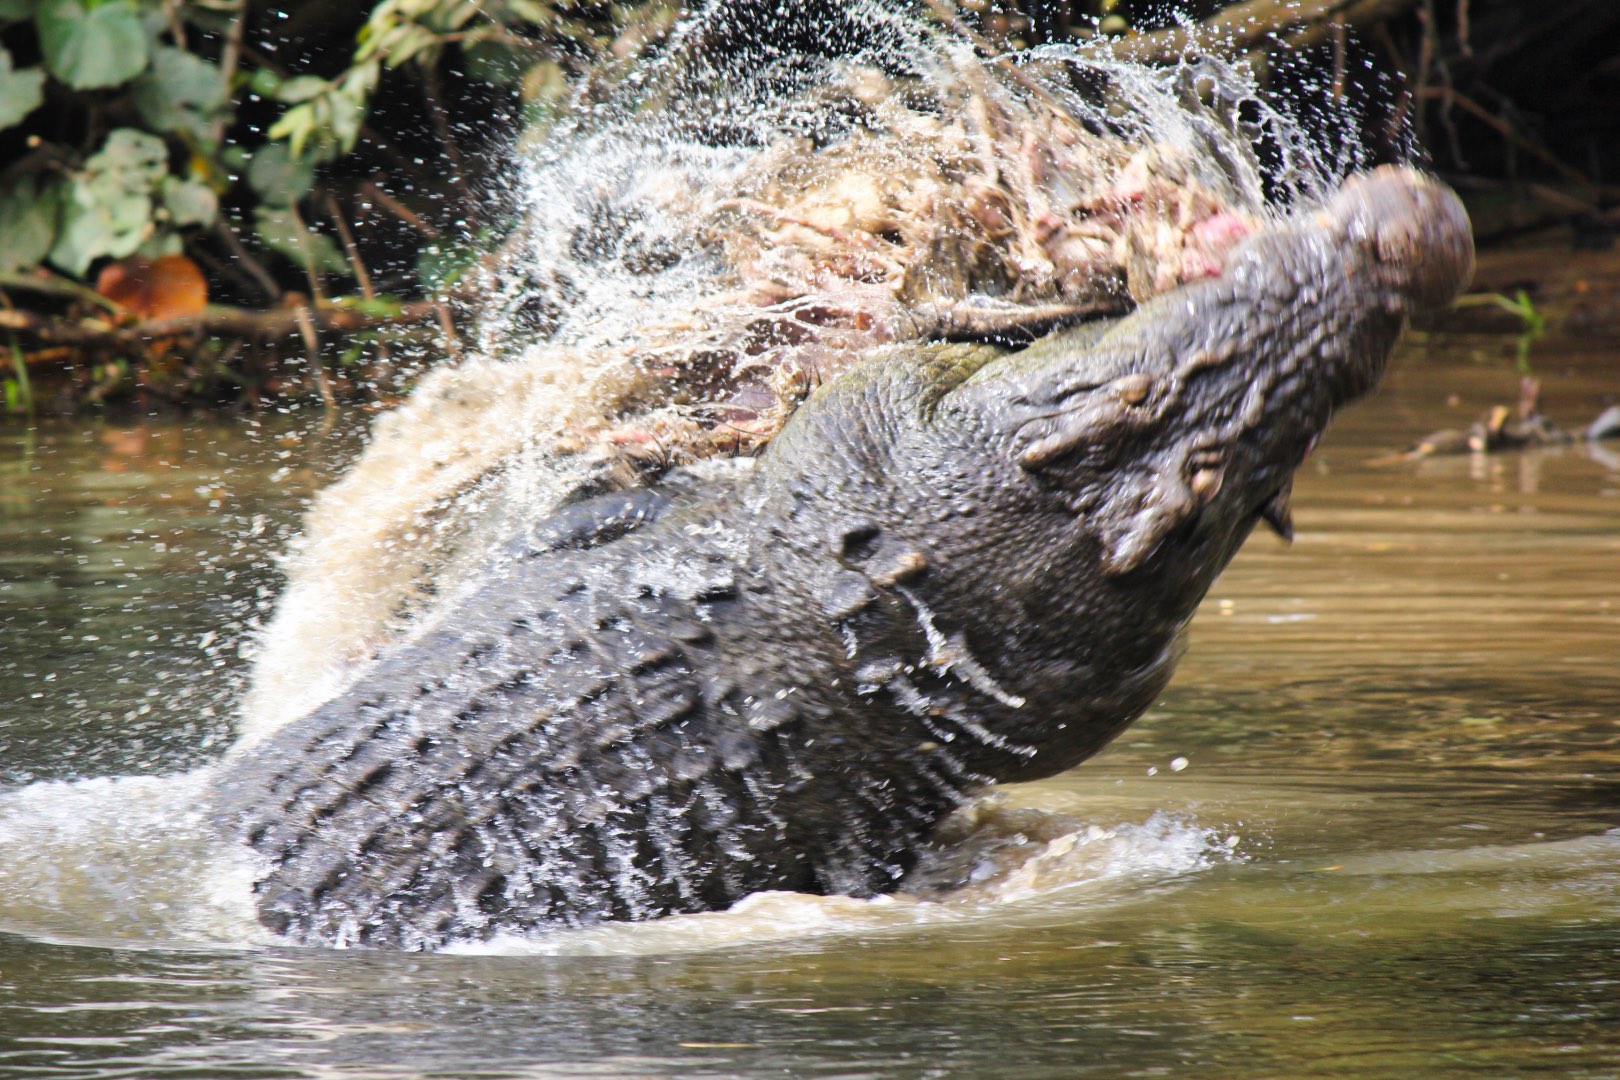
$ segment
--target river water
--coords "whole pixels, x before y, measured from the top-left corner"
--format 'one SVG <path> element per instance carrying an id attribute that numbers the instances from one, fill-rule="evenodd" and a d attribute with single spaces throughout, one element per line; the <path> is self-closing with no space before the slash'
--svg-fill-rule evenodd
<path id="1" fill-rule="evenodd" d="M 0 1038 L 0 1075 L 63 1077 L 614 1077 L 1615 1076 L 1620 1060 L 1620 446 L 1380 464 L 1378 457 L 1515 394 L 1508 340 L 1456 337 L 1408 343 L 1380 395 L 1344 416 L 1299 477 L 1293 547 L 1257 534 L 1214 591 L 1193 626 L 1191 650 L 1166 698 L 1109 750 L 1072 773 L 1003 792 L 972 837 L 992 881 L 954 894 L 866 903 L 767 895 L 732 913 L 564 935 L 474 955 L 393 955 L 286 949 L 259 941 L 200 900 L 241 885 L 204 852 L 194 770 L 226 745 L 247 632 L 278 585 L 273 558 L 308 494 L 352 456 L 355 439 L 304 416 L 245 422 L 0 429 Z M 1614 355 L 1546 345 L 1538 355 L 1548 413 L 1573 425 L 1616 391 Z"/>

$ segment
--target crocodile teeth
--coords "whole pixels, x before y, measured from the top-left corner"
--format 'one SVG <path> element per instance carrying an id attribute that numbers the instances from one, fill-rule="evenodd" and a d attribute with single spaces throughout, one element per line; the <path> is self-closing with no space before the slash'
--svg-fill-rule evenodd
<path id="1" fill-rule="evenodd" d="M 1291 481 L 1277 491 L 1259 510 L 1259 518 L 1286 542 L 1291 542 L 1294 534 L 1291 501 Z"/>

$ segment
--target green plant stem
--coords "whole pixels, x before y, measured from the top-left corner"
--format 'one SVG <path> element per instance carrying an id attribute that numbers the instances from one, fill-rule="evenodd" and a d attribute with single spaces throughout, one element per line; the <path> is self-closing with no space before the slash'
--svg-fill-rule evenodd
<path id="1" fill-rule="evenodd" d="M 10 339 L 10 356 L 15 375 L 15 381 L 19 403 L 23 411 L 32 416 L 35 410 L 33 394 L 25 357 L 14 335 Z"/>

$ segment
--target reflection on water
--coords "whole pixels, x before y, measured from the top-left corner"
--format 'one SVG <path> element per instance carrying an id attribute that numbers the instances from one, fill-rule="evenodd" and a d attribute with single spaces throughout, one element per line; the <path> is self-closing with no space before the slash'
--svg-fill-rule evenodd
<path id="1" fill-rule="evenodd" d="M 1293 548 L 1258 535 L 1221 582 L 1195 624 L 1192 648 L 1167 698 L 1108 752 L 1068 775 L 1006 791 L 967 846 L 941 854 L 940 876 L 969 886 L 868 904 L 766 895 L 736 912 L 596 931 L 506 955 L 393 956 L 202 945 L 229 932 L 178 914 L 229 908 L 206 897 L 226 885 L 201 833 L 185 836 L 188 789 L 172 778 L 32 789 L 5 797 L 0 822 L 0 1019 L 0 1074 L 55 1076 L 1191 1076 L 1614 1075 L 1620 1028 L 1620 469 L 1588 448 L 1379 466 L 1373 459 L 1512 394 L 1513 375 L 1460 349 L 1406 352 L 1379 398 L 1347 416 L 1300 477 Z M 243 637 L 276 582 L 271 558 L 300 503 L 347 446 L 259 426 L 0 431 L 0 782 L 175 772 L 218 752 Z M 1613 391 L 1613 357 L 1569 355 L 1546 388 L 1547 411 L 1574 426 Z M 60 818 L 18 810 L 54 798 Z"/>
<path id="2" fill-rule="evenodd" d="M 353 437 L 298 428 L 285 417 L 278 423 L 0 427 L 0 628 L 6 646 L 0 657 L 0 785 L 68 775 L 166 771 L 207 757 L 227 735 L 245 631 L 263 614 L 274 592 L 274 555 L 310 492 L 351 457 Z"/>

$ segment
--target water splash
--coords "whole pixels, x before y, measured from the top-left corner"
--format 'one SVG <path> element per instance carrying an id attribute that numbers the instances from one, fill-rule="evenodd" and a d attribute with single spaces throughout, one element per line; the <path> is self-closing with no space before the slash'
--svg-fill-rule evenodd
<path id="1" fill-rule="evenodd" d="M 1267 103 L 1246 67 L 1205 54 L 1166 70 L 1137 67 L 1098 49 L 1064 45 L 987 61 L 968 42 L 876 0 L 840 5 L 836 25 L 763 36 L 730 5 L 715 4 L 684 23 L 661 55 L 629 71 L 603 101 L 580 100 L 544 141 L 522 144 L 515 176 L 521 220 L 489 285 L 473 356 L 429 375 L 409 404 L 379 419 L 361 461 L 318 501 L 288 559 L 289 584 L 261 641 L 237 752 L 346 687 L 381 647 L 423 632 L 511 548 L 512 538 L 572 493 L 635 483 L 674 464 L 750 452 L 766 441 L 806 392 L 873 350 L 916 339 L 1027 336 L 1045 323 L 1116 310 L 1218 268 L 1224 249 L 1260 222 L 1322 197 L 1354 161 L 1323 156 L 1287 111 Z M 197 812 L 204 775 L 37 786 L 0 798 L 0 841 L 28 859 L 0 859 L 0 906 L 24 933 L 243 942 L 261 939 L 249 899 L 253 868 L 217 842 Z M 671 940 L 759 934 L 759 913 L 833 927 L 960 917 L 1090 882 L 1099 889 L 1206 866 L 1216 847 L 1202 828 L 1181 822 L 1090 827 L 1049 817 L 1022 823 L 1013 842 L 981 819 L 956 850 L 983 856 L 952 878 L 943 858 L 919 877 L 938 893 L 864 902 L 827 898 L 756 898 L 730 913 L 669 920 Z M 664 930 L 602 928 L 520 946 L 539 949 L 654 948 Z M 994 694 L 965 654 L 952 664 L 970 684 Z M 782 5 L 789 24 L 808 7 Z"/>
<path id="2" fill-rule="evenodd" d="M 535 955 L 638 955 L 690 951 L 807 937 L 1008 918 L 1028 903 L 1047 904 L 1065 897 L 1090 909 L 1129 903 L 1145 884 L 1184 877 L 1233 858 L 1222 831 L 1167 814 L 1105 827 L 1037 809 L 1007 809 L 987 799 L 957 817 L 947 840 L 926 857 L 907 892 L 868 900 L 772 892 L 754 895 L 728 911 L 668 918 L 650 923 L 612 924 L 457 946 L 451 952 Z M 261 872 L 244 847 L 221 840 L 204 807 L 211 769 L 176 776 L 111 778 L 40 783 L 0 795 L 0 930 L 41 940 L 125 948 L 238 948 L 271 945 L 275 939 L 259 923 L 251 885 Z"/>
<path id="3" fill-rule="evenodd" d="M 497 559 L 507 538 L 575 492 L 631 485 L 674 464 L 757 449 L 812 387 L 875 349 L 907 340 L 1033 332 L 1041 322 L 1116 309 L 1217 269 L 1224 250 L 1262 220 L 1322 197 L 1360 159 L 1318 147 L 1359 145 L 1347 117 L 1343 138 L 1323 141 L 1259 91 L 1252 71 L 1209 50 L 1164 70 L 1118 60 L 1103 46 L 1053 46 L 987 61 L 965 40 L 890 3 L 862 0 L 835 8 L 786 2 L 764 17 L 750 5 L 714 3 L 683 23 L 661 53 L 628 69 L 600 100 L 581 99 L 542 139 L 521 142 L 515 180 L 520 219 L 488 288 L 473 356 L 427 377 L 411 402 L 380 420 L 358 466 L 319 500 L 288 560 L 290 583 L 266 632 L 242 713 L 245 745 L 342 690 L 386 644 L 421 632 Z"/>
<path id="4" fill-rule="evenodd" d="M 1155 814 L 1142 823 L 1123 822 L 1104 827 L 1041 810 L 1006 808 L 993 799 L 969 807 L 952 825 L 950 841 L 927 856 L 904 891 L 869 899 L 776 892 L 756 893 L 726 911 L 674 916 L 646 924 L 608 924 L 530 937 L 503 935 L 486 942 L 453 945 L 445 951 L 454 954 L 539 955 L 652 955 L 935 927 L 1017 919 L 1032 911 L 1098 912 L 1129 904 L 1143 896 L 1146 886 L 1180 880 L 1236 858 L 1219 831 L 1173 815 Z"/>
<path id="5" fill-rule="evenodd" d="M 160 947 L 179 943 L 197 947 L 267 943 L 271 938 L 258 923 L 251 885 L 260 872 L 243 846 L 223 840 L 207 810 L 205 794 L 212 770 L 200 769 L 187 774 L 43 782 L 0 794 L 0 930 L 43 940 L 124 947 Z"/>

